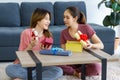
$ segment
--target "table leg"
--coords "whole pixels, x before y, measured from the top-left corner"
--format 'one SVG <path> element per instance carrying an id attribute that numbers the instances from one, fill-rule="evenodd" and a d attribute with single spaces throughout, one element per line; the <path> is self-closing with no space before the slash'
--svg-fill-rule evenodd
<path id="1" fill-rule="evenodd" d="M 42 80 L 42 64 L 39 60 L 35 55 L 32 50 L 28 50 L 28 52 L 32 59 L 35 61 L 36 65 L 36 76 L 37 80 Z"/>
<path id="2" fill-rule="evenodd" d="M 36 64 L 36 76 L 37 80 L 42 80 L 42 65 L 38 64 Z M 29 67 L 27 68 L 28 80 L 33 80 L 32 77 L 32 72 L 33 68 L 31 67 Z"/>
<path id="3" fill-rule="evenodd" d="M 101 80 L 106 80 L 107 68 L 107 59 L 101 56 L 94 52 L 90 50 L 86 50 L 87 52 L 96 57 L 100 59 L 102 64 L 102 71 L 101 76 Z"/>
<path id="4" fill-rule="evenodd" d="M 85 77 L 86 71 L 85 64 L 82 64 L 81 67 L 82 71 L 80 72 L 82 72 L 81 77 L 82 80 L 86 80 L 86 75 Z"/>
<path id="5" fill-rule="evenodd" d="M 29 67 L 27 68 L 28 80 L 32 80 L 32 67 Z"/>
<path id="6" fill-rule="evenodd" d="M 107 68 L 107 60 L 106 59 L 102 59 L 102 71 L 101 76 L 101 80 L 106 80 Z"/>
<path id="7" fill-rule="evenodd" d="M 42 80 L 42 65 L 43 64 L 39 63 L 37 64 L 36 65 L 36 74 L 37 80 Z"/>

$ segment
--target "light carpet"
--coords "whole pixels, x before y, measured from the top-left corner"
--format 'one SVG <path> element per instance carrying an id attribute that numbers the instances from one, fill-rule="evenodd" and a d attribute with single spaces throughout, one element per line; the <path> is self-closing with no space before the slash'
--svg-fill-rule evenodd
<path id="1" fill-rule="evenodd" d="M 107 80 L 120 80 L 120 61 L 116 62 L 108 62 L 107 69 Z M 0 77 L 1 75 L 0 80 L 12 80 L 6 75 L 5 70 L 6 66 L 12 63 L 0 63 Z M 58 79 L 59 80 L 81 80 L 81 79 L 71 76 L 63 76 Z M 101 76 L 94 76 L 88 77 L 87 75 L 86 80 L 101 80 Z"/>
<path id="2" fill-rule="evenodd" d="M 108 62 L 107 67 L 107 80 L 120 80 L 120 60 L 118 62 Z M 12 80 L 6 75 L 5 70 L 6 66 L 10 64 L 12 64 L 7 62 L 8 63 L 4 63 L 0 62 L 0 80 Z M 65 75 L 66 76 L 63 76 L 56 80 L 82 80 L 73 76 L 69 76 Z M 101 80 L 101 76 L 92 76 L 88 77 L 87 75 L 86 80 Z M 120 45 L 119 47 L 116 51 L 115 49 L 115 55 L 119 57 L 119 60 L 120 58 Z"/>

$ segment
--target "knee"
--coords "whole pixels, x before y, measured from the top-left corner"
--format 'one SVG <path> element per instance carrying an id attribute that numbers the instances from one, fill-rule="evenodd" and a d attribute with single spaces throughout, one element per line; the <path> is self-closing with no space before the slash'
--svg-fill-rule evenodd
<path id="1" fill-rule="evenodd" d="M 86 72 L 87 77 L 88 76 L 99 75 L 101 71 L 101 65 L 99 64 L 91 64 L 87 65 L 86 69 L 87 67 Z"/>
<path id="2" fill-rule="evenodd" d="M 62 76 L 63 75 L 63 71 L 60 67 L 56 67 L 56 69 L 58 73 L 59 76 Z"/>
<path id="3" fill-rule="evenodd" d="M 53 71 L 55 71 L 57 77 L 61 77 L 63 74 L 63 70 L 59 67 L 54 66 L 53 69 Z"/>
<path id="4" fill-rule="evenodd" d="M 5 70 L 6 74 L 11 77 L 11 74 L 14 72 L 12 72 L 14 67 L 12 66 L 14 65 L 8 65 Z"/>
<path id="5" fill-rule="evenodd" d="M 72 66 L 62 65 L 64 66 L 59 66 L 62 68 L 63 72 L 63 74 L 72 75 L 73 75 L 73 74 L 75 70 Z"/>
<path id="6" fill-rule="evenodd" d="M 23 68 L 19 65 L 21 64 L 11 64 L 7 66 L 5 70 L 7 75 L 12 78 L 17 78 L 26 79 L 27 75 L 27 73 L 26 69 Z"/>

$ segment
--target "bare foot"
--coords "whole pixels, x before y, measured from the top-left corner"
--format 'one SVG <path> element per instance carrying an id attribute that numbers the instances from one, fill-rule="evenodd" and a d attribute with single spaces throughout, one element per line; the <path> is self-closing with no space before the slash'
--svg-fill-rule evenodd
<path id="1" fill-rule="evenodd" d="M 81 77 L 81 73 L 76 71 L 75 71 L 73 75 L 79 78 Z"/>
<path id="2" fill-rule="evenodd" d="M 12 79 L 15 80 L 23 80 L 19 78 L 14 78 L 16 79 Z"/>

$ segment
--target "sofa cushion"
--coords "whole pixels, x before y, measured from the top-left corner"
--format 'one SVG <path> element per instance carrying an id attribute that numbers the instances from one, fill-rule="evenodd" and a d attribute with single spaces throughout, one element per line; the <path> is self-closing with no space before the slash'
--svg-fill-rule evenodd
<path id="1" fill-rule="evenodd" d="M 52 33 L 53 37 L 53 41 L 54 39 L 53 43 L 53 47 L 59 47 L 60 45 L 60 34 L 62 30 L 66 28 L 66 27 L 67 26 L 63 25 L 56 26 L 58 25 L 54 26 L 50 26 L 50 28 L 49 28 Z"/>
<path id="2" fill-rule="evenodd" d="M 54 11 L 55 23 L 54 21 L 55 25 L 63 25 L 64 24 L 63 19 L 63 14 L 65 10 L 68 6 L 75 6 L 79 8 L 81 12 L 82 11 L 83 11 L 86 17 L 86 7 L 84 2 L 82 1 L 73 1 L 75 2 L 72 1 L 70 2 L 55 2 L 54 5 Z"/>
<path id="3" fill-rule="evenodd" d="M 4 26 L 7 27 L 9 26 L 10 27 L 20 26 L 20 17 L 19 4 L 17 3 L 0 3 L 0 27 Z"/>
<path id="4" fill-rule="evenodd" d="M 1 47 L 0 45 L 0 62 L 6 61 L 4 62 L 9 61 L 10 62 L 16 59 L 17 57 L 15 51 L 18 51 L 18 47 L 9 46 L 5 47 L 7 46 L 4 47 L 4 46 Z"/>
<path id="5" fill-rule="evenodd" d="M 94 29 L 101 40 L 106 43 L 113 42 L 114 42 L 115 35 L 115 31 L 113 29 L 102 26 L 94 23 L 89 23 L 89 26 L 90 24 L 93 29 Z M 109 35 L 110 35 L 110 36 L 109 37 Z M 112 39 L 111 40 L 111 38 L 112 38 Z"/>
<path id="6" fill-rule="evenodd" d="M 8 27 L 0 27 L 0 47 L 8 47 L 15 46 L 19 46 L 20 36 L 21 32 L 27 27 L 10 27 L 12 28 Z"/>
<path id="7" fill-rule="evenodd" d="M 42 8 L 47 10 L 51 12 L 52 16 L 51 25 L 55 24 L 54 23 L 54 19 L 53 10 L 53 6 L 51 2 L 22 2 L 21 5 L 21 18 L 22 26 L 29 26 L 30 24 L 30 19 L 33 11 L 37 8 Z"/>

